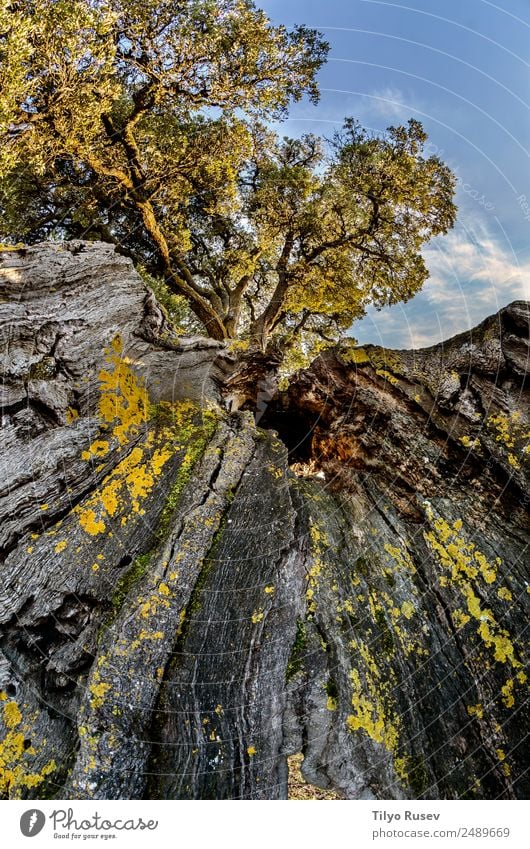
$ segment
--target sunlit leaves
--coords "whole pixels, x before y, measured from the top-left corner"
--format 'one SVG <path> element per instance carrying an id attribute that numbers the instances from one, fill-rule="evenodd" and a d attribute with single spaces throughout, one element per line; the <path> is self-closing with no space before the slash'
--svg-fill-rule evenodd
<path id="1" fill-rule="evenodd" d="M 329 144 L 311 134 L 298 139 L 280 139 L 259 120 L 282 115 L 291 100 L 317 96 L 315 77 L 328 49 L 318 33 L 300 26 L 292 31 L 271 26 L 265 14 L 245 0 L 0 0 L 0 238 L 31 241 L 56 236 L 111 240 L 178 297 L 184 296 L 207 331 L 217 338 L 241 337 L 262 348 L 273 343 L 294 363 L 338 337 L 371 304 L 380 305 L 410 298 L 428 275 L 420 252 L 430 236 L 447 231 L 454 224 L 454 179 L 437 157 L 424 158 L 425 132 L 417 120 L 374 137 L 350 119 Z"/>

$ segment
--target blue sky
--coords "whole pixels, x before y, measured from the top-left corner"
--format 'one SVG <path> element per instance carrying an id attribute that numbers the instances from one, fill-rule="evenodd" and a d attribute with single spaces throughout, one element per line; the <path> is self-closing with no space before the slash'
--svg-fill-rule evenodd
<path id="1" fill-rule="evenodd" d="M 274 22 L 307 24 L 322 30 L 331 46 L 329 61 L 320 74 L 321 100 L 316 107 L 306 103 L 296 104 L 279 131 L 294 135 L 309 131 L 329 136 L 347 114 L 358 118 L 365 126 L 377 131 L 416 116 L 428 131 L 430 150 L 449 164 L 458 176 L 458 223 L 450 235 L 433 240 L 424 251 L 431 275 L 423 290 L 411 302 L 378 311 L 373 310 L 351 330 L 359 341 L 395 347 L 417 347 L 432 344 L 470 327 L 516 298 L 530 298 L 530 0 L 406 0 L 402 3 L 383 0 L 257 0 Z"/>

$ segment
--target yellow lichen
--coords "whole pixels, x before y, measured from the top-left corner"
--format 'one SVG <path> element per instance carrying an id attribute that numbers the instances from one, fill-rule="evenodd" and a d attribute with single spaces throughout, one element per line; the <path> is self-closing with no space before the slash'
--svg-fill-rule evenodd
<path id="1" fill-rule="evenodd" d="M 8 729 L 12 729 L 18 725 L 19 725 L 22 720 L 22 715 L 16 701 L 8 701 L 4 704 L 3 715 L 4 723 Z"/>
<path id="2" fill-rule="evenodd" d="M 174 453 L 175 448 L 168 443 L 163 448 L 157 449 L 149 456 L 150 447 L 135 446 L 127 457 L 123 459 L 103 481 L 100 487 L 81 505 L 76 506 L 74 510 L 84 531 L 91 535 L 97 535 L 105 532 L 107 519 L 114 517 L 120 509 L 127 509 L 127 513 L 142 514 L 141 503 L 152 491 L 164 465 Z M 128 514 L 122 517 L 122 524 L 126 523 Z"/>
<path id="3" fill-rule="evenodd" d="M 170 604 L 168 600 L 157 589 L 150 597 L 145 600 L 143 598 L 139 599 L 140 603 L 139 611 L 142 618 L 146 619 L 156 615 L 161 608 L 169 608 Z"/>
<path id="4" fill-rule="evenodd" d="M 461 437 L 460 436 L 459 440 L 465 447 L 474 450 L 480 449 L 481 445 L 480 441 L 477 437 L 472 439 L 469 435 L 465 435 Z"/>
<path id="5" fill-rule="evenodd" d="M 38 786 L 57 768 L 54 760 L 49 761 L 37 772 L 31 771 L 31 762 L 37 753 L 34 745 L 27 745 L 27 734 L 30 727 L 23 724 L 23 715 L 18 705 L 14 700 L 9 700 L 5 691 L 0 691 L 0 700 L 3 704 L 2 719 L 7 732 L 0 744 L 0 795 L 12 799 L 21 798 L 23 789 L 30 789 Z"/>
<path id="6" fill-rule="evenodd" d="M 376 374 L 381 377 L 382 377 L 387 381 L 393 385 L 397 385 L 399 382 L 397 378 L 385 369 L 376 369 Z"/>
<path id="7" fill-rule="evenodd" d="M 371 701 L 363 692 L 359 681 L 353 678 L 354 684 L 354 694 L 352 698 L 353 713 L 346 718 L 346 724 L 350 731 L 364 730 L 375 742 L 381 743 L 390 751 L 395 751 L 398 741 L 398 733 L 396 727 L 387 721 L 384 713 L 379 702 Z M 358 672 L 353 669 L 353 673 Z"/>
<path id="8" fill-rule="evenodd" d="M 311 548 L 313 559 L 312 565 L 308 571 L 308 587 L 306 591 L 306 597 L 309 602 L 308 607 L 308 611 L 310 614 L 315 612 L 316 608 L 315 593 L 319 586 L 320 580 L 320 576 L 325 567 L 324 555 L 329 546 L 329 541 L 326 533 L 320 525 L 310 520 L 309 527 L 309 532 Z"/>
<path id="9" fill-rule="evenodd" d="M 113 479 L 111 478 L 107 485 L 102 489 L 100 496 L 101 502 L 107 514 L 111 517 L 115 515 L 119 508 L 120 504 L 120 491 L 124 483 L 117 477 Z"/>
<path id="10" fill-rule="evenodd" d="M 87 508 L 79 511 L 79 522 L 84 531 L 88 534 L 94 536 L 104 532 L 106 528 L 105 523 L 97 517 L 95 512 L 92 508 Z"/>
<path id="11" fill-rule="evenodd" d="M 184 401 L 173 404 L 165 403 L 158 405 L 157 414 L 163 426 L 150 429 L 144 436 L 103 480 L 95 492 L 82 504 L 75 507 L 73 512 L 78 515 L 81 526 L 90 536 L 106 532 L 109 519 L 115 517 L 121 526 L 125 526 L 132 517 L 145 514 L 143 503 L 152 492 L 169 459 L 180 451 L 185 451 L 181 464 L 179 474 L 183 479 L 196 460 L 198 452 L 216 419 L 213 414 L 203 410 L 203 418 L 207 425 L 196 426 L 193 419 L 197 413 L 197 405 L 190 401 Z M 154 414 L 157 410 L 153 408 L 145 414 Z M 182 445 L 176 443 L 180 436 L 183 441 Z M 200 438 L 194 439 L 197 434 Z"/>
<path id="12" fill-rule="evenodd" d="M 401 608 L 401 613 L 406 617 L 404 618 L 410 619 L 413 615 L 415 610 L 413 604 L 407 601 L 402 603 Z"/>
<path id="13" fill-rule="evenodd" d="M 164 639 L 164 633 L 161 631 L 154 631 L 150 632 L 143 628 L 138 635 L 138 641 L 149 640 L 160 640 Z"/>
<path id="14" fill-rule="evenodd" d="M 346 718 L 346 724 L 350 731 L 364 730 L 375 742 L 383 744 L 393 755 L 397 754 L 399 738 L 400 721 L 392 704 L 391 692 L 394 686 L 393 675 L 385 676 L 366 645 L 360 641 L 354 639 L 350 645 L 357 650 L 363 665 L 350 671 L 353 692 L 351 701 L 353 712 Z"/>
<path id="15" fill-rule="evenodd" d="M 414 574 L 416 570 L 410 554 L 406 547 L 402 549 L 385 542 L 384 547 L 385 552 L 391 557 L 395 566 L 401 571 L 405 571 Z"/>
<path id="16" fill-rule="evenodd" d="M 111 689 L 111 685 L 105 682 L 99 681 L 99 674 L 97 671 L 94 676 L 94 682 L 90 685 L 89 689 L 92 695 L 90 702 L 92 708 L 96 709 L 103 706 L 105 694 Z"/>
<path id="17" fill-rule="evenodd" d="M 530 451 L 530 445 L 527 441 L 530 437 L 530 432 L 528 426 L 521 421 L 522 416 L 520 411 L 515 411 L 508 415 L 500 412 L 496 415 L 489 416 L 486 423 L 488 427 L 495 435 L 495 440 L 505 449 L 509 465 L 518 471 L 521 467 L 520 462 L 515 452 L 520 452 L 522 459 L 526 459 Z"/>
<path id="18" fill-rule="evenodd" d="M 340 357 L 344 362 L 358 365 L 370 363 L 370 360 L 364 348 L 360 347 L 350 347 L 345 350 L 340 350 Z"/>
<path id="19" fill-rule="evenodd" d="M 457 628 L 461 628 L 471 621 L 471 617 L 460 609 L 457 609 L 452 612 L 451 617 L 453 622 Z"/>
<path id="20" fill-rule="evenodd" d="M 144 383 L 137 378 L 121 355 L 123 348 L 122 338 L 118 334 L 113 341 L 106 357 L 110 370 L 102 370 L 99 375 L 102 388 L 99 409 L 102 420 L 107 423 L 114 424 L 112 433 L 123 446 L 137 432 L 139 427 L 148 419 L 148 398 Z"/>
<path id="21" fill-rule="evenodd" d="M 88 450 L 82 452 L 82 459 L 89 460 L 93 457 L 103 457 L 109 452 L 110 446 L 108 440 L 102 440 L 98 439 L 93 442 L 90 446 Z"/>
<path id="22" fill-rule="evenodd" d="M 99 417 L 104 427 L 112 426 L 111 433 L 122 446 L 137 434 L 140 426 L 148 420 L 148 397 L 144 382 L 139 380 L 129 366 L 127 358 L 122 358 L 123 343 L 119 334 L 112 340 L 110 348 L 106 352 L 106 360 L 108 367 L 100 372 L 99 378 L 102 389 L 99 404 Z M 110 444 L 107 439 L 97 438 L 82 454 L 82 459 L 89 460 L 106 456 L 110 450 Z"/>
<path id="23" fill-rule="evenodd" d="M 509 679 L 503 687 L 501 688 L 502 700 L 506 708 L 510 708 L 514 706 L 515 702 L 514 695 L 513 696 L 514 683 L 513 679 Z"/>
<path id="24" fill-rule="evenodd" d="M 474 620 L 477 634 L 496 662 L 510 665 L 513 669 L 520 669 L 522 664 L 518 658 L 509 632 L 498 624 L 491 609 L 484 606 L 478 593 L 478 588 L 483 581 L 483 591 L 497 580 L 497 567 L 503 562 L 497 557 L 493 563 L 460 533 L 462 524 L 460 520 L 451 525 L 441 518 L 436 518 L 430 505 L 427 510 L 427 517 L 433 530 L 424 532 L 425 539 L 440 564 L 449 574 L 449 580 L 457 588 L 465 602 L 467 615 L 458 610 L 453 613 L 453 621 L 463 623 L 462 615 Z M 502 689 L 502 696 L 505 706 L 513 706 L 512 681 Z M 501 587 L 497 593 L 504 599 L 509 591 Z"/>
<path id="25" fill-rule="evenodd" d="M 54 549 L 56 553 L 59 553 L 66 549 L 67 545 L 68 544 L 66 540 L 62 540 L 55 545 L 55 549 Z"/>

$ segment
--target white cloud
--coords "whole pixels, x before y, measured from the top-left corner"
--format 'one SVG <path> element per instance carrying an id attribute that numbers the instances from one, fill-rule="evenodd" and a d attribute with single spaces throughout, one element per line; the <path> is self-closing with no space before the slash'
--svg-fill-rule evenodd
<path id="1" fill-rule="evenodd" d="M 400 89 L 389 86 L 382 89 L 371 92 L 362 99 L 362 106 L 360 111 L 365 115 L 401 122 L 407 120 L 416 107 L 407 102 L 406 96 Z"/>
<path id="2" fill-rule="evenodd" d="M 397 87 L 389 86 L 363 93 L 350 90 L 346 86 L 335 89 L 321 87 L 322 97 L 317 109 L 312 104 L 302 103 L 293 108 L 286 122 L 274 123 L 271 126 L 282 135 L 286 132 L 295 135 L 303 132 L 312 131 L 329 136 L 329 127 L 338 128 L 342 125 L 345 117 L 350 116 L 356 119 L 369 130 L 380 132 L 391 124 L 405 123 L 419 108 L 416 100 Z"/>
<path id="3" fill-rule="evenodd" d="M 435 240 L 423 253 L 430 271 L 430 277 L 422 292 L 407 304 L 398 305 L 380 311 L 370 310 L 366 319 L 354 326 L 352 332 L 360 341 L 405 348 L 429 346 L 471 328 L 512 301 L 517 299 L 530 300 L 530 259 L 519 260 L 512 250 L 490 234 L 484 226 L 477 224 L 470 228 L 460 227 L 445 237 Z"/>
<path id="4" fill-rule="evenodd" d="M 466 229 L 462 227 L 425 248 L 424 255 L 431 274 L 424 293 L 431 304 L 451 308 L 452 312 L 464 308 L 474 322 L 480 314 L 484 318 L 484 310 L 496 311 L 514 299 L 530 299 L 530 260 L 520 261 L 508 245 L 502 245 L 482 228 Z"/>

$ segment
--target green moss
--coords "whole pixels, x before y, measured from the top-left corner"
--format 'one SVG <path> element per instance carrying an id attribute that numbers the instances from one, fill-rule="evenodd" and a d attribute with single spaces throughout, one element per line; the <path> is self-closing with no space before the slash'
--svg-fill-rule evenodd
<path id="1" fill-rule="evenodd" d="M 179 442 L 181 448 L 177 445 L 175 450 L 186 449 L 177 473 L 176 478 L 168 494 L 155 531 L 152 548 L 136 558 L 132 565 L 116 584 L 111 601 L 111 612 L 102 625 L 98 641 L 116 618 L 130 589 L 146 575 L 151 560 L 161 541 L 165 539 L 171 526 L 171 522 L 185 487 L 191 478 L 194 466 L 202 455 L 217 426 L 218 415 L 211 411 L 202 411 L 193 403 L 185 401 L 173 406 L 165 402 L 151 406 L 150 411 L 155 427 Z"/>
<path id="2" fill-rule="evenodd" d="M 408 782 L 409 786 L 414 792 L 414 796 L 418 798 L 429 788 L 429 779 L 423 759 L 419 756 L 407 756 L 407 762 Z"/>
<path id="3" fill-rule="evenodd" d="M 153 549 L 136 558 L 130 567 L 120 578 L 116 584 L 110 602 L 110 610 L 103 620 L 97 636 L 97 641 L 100 645 L 105 634 L 114 622 L 119 614 L 126 598 L 130 590 L 144 577 L 146 573 L 153 554 Z"/>
<path id="4" fill-rule="evenodd" d="M 398 374 L 403 373 L 403 364 L 399 356 L 396 352 L 377 346 L 368 346 L 365 350 L 372 365 L 375 369 L 386 370 Z"/>
<path id="5" fill-rule="evenodd" d="M 179 440 L 187 443 L 185 453 L 161 514 L 156 533 L 156 538 L 160 540 L 167 535 L 172 518 L 179 504 L 183 491 L 192 478 L 192 473 L 195 466 L 204 453 L 207 445 L 216 429 L 218 421 L 217 415 L 210 411 L 204 411 L 200 424 L 191 424 L 185 429 L 180 429 L 178 435 Z M 163 407 L 156 415 L 163 417 L 167 414 Z"/>
<path id="6" fill-rule="evenodd" d="M 376 374 L 381 377 L 382 377 L 387 381 L 393 385 L 398 385 L 398 379 L 386 369 L 376 369 Z"/>
<path id="7" fill-rule="evenodd" d="M 350 347 L 339 351 L 339 356 L 342 361 L 349 364 L 362 365 L 370 363 L 370 359 L 363 347 Z"/>
<path id="8" fill-rule="evenodd" d="M 391 570 L 390 569 L 386 569 L 383 574 L 384 579 L 388 586 L 392 588 L 395 587 L 395 582 L 396 584 L 395 578 Z"/>
<path id="9" fill-rule="evenodd" d="M 307 632 L 305 622 L 301 619 L 297 619 L 296 628 L 296 636 L 291 651 L 286 670 L 286 681 L 289 682 L 303 667 L 303 661 L 307 645 Z"/>
<path id="10" fill-rule="evenodd" d="M 375 612 L 375 618 L 379 631 L 382 649 L 386 655 L 392 655 L 394 652 L 394 639 L 383 610 L 379 607 L 376 607 Z"/>
<path id="11" fill-rule="evenodd" d="M 337 686 L 333 678 L 329 677 L 326 683 L 325 690 L 326 688 L 326 693 L 329 697 L 333 699 L 337 699 L 339 695 L 339 691 Z"/>
<path id="12" fill-rule="evenodd" d="M 120 610 L 124 600 L 132 587 L 141 580 L 146 573 L 152 555 L 151 551 L 137 557 L 130 568 L 119 580 L 116 585 L 112 599 L 112 606 L 116 614 Z"/>
<path id="13" fill-rule="evenodd" d="M 49 380 L 56 376 L 56 363 L 54 357 L 43 357 L 40 361 L 31 365 L 29 371 L 29 380 Z"/>
<path id="14" fill-rule="evenodd" d="M 180 652 L 187 638 L 191 621 L 200 609 L 201 605 L 201 596 L 208 577 L 214 565 L 218 559 L 219 548 L 228 523 L 228 514 L 225 513 L 215 534 L 208 554 L 204 559 L 202 567 L 192 592 L 188 606 L 182 614 L 180 624 L 174 649 L 175 657 Z"/>
<path id="15" fill-rule="evenodd" d="M 164 505 L 156 532 L 156 539 L 161 540 L 167 536 L 171 520 L 178 506 L 183 491 L 190 478 L 194 463 L 187 464 L 183 461 L 177 474 L 177 478 L 170 489 Z"/>
<path id="16" fill-rule="evenodd" d="M 362 575 L 363 577 L 367 577 L 369 573 L 369 565 L 365 558 L 361 557 L 355 561 L 352 572 L 354 577 L 358 573 Z"/>
<path id="17" fill-rule="evenodd" d="M 7 252 L 19 252 L 22 256 L 26 254 L 27 248 L 24 243 L 18 243 L 14 244 L 0 243 L 0 253 Z"/>

